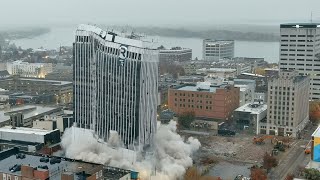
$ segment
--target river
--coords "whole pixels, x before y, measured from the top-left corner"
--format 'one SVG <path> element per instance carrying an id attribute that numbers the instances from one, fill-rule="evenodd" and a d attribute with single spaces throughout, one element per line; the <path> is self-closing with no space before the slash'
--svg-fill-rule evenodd
<path id="1" fill-rule="evenodd" d="M 65 46 L 71 46 L 74 40 L 75 28 L 71 27 L 53 27 L 49 33 L 38 36 L 31 39 L 20 39 L 12 41 L 18 46 L 20 46 L 23 48 L 37 48 L 41 47 L 49 49 L 57 49 L 60 45 Z M 279 58 L 279 42 L 266 42 L 244 41 L 235 41 L 235 57 L 263 57 L 267 61 L 271 63 L 278 62 Z M 193 49 L 193 58 L 197 57 L 198 59 L 202 59 L 202 39 L 196 38 L 185 38 L 163 37 L 155 37 L 151 36 L 149 37 L 154 38 L 159 45 L 163 45 L 168 48 L 170 47 L 179 46 Z"/>

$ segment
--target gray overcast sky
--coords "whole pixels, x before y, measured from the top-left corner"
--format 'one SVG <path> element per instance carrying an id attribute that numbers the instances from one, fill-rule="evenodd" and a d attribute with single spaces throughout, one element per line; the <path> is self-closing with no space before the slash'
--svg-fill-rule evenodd
<path id="1" fill-rule="evenodd" d="M 168 25 L 176 25 L 180 26 L 191 25 L 235 24 L 275 23 L 290 21 L 305 21 L 309 20 L 311 11 L 313 12 L 314 21 L 320 22 L 320 0 L 0 0 L 0 27 L 6 26 L 7 27 L 21 25 L 42 25 L 75 23 L 95 23 L 141 25 L 157 25 L 161 26 Z"/>

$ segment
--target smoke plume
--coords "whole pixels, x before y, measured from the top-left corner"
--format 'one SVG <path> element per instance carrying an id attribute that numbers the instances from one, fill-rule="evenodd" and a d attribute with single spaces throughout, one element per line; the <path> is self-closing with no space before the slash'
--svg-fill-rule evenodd
<path id="1" fill-rule="evenodd" d="M 137 153 L 133 151 L 122 148 L 122 144 L 117 133 L 111 132 L 111 136 L 108 141 L 108 144 L 96 138 L 93 132 L 89 130 L 73 127 L 66 130 L 62 138 L 62 146 L 65 152 L 66 157 L 103 164 L 116 167 L 138 171 L 141 179 L 143 180 L 152 178 L 153 180 L 162 179 L 174 180 L 182 177 L 188 167 L 192 166 L 192 160 L 191 155 L 200 148 L 200 142 L 196 139 L 190 137 L 186 140 L 176 133 L 176 122 L 172 121 L 167 125 L 158 125 L 157 133 L 156 133 L 154 141 L 154 149 L 150 151 L 142 153 Z"/>

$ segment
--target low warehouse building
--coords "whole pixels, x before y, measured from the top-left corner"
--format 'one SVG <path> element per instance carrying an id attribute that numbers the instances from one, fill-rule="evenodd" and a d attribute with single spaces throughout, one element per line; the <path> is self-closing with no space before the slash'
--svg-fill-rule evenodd
<path id="1" fill-rule="evenodd" d="M 0 128 L 0 150 L 6 149 L 17 146 L 18 147 L 23 150 L 27 151 L 34 152 L 38 150 L 45 145 L 51 144 L 55 144 L 60 143 L 60 132 L 58 129 L 50 131 L 46 130 L 27 128 L 18 127 L 14 128 L 11 126 L 7 126 Z"/>

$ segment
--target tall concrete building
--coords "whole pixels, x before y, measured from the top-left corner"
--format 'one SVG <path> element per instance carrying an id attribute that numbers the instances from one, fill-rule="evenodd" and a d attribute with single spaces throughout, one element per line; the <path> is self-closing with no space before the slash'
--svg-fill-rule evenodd
<path id="1" fill-rule="evenodd" d="M 281 37 L 280 42 L 280 58 L 279 65 L 281 70 L 298 70 L 301 75 L 310 75 L 310 99 L 320 99 L 320 23 L 310 23 L 294 24 L 280 24 L 280 33 Z"/>
<path id="2" fill-rule="evenodd" d="M 308 76 L 299 75 L 297 71 L 291 71 L 283 70 L 279 72 L 279 76 L 273 78 L 269 80 L 268 85 L 268 105 L 267 122 L 261 122 L 259 126 L 260 128 L 260 133 L 265 134 L 269 134 L 282 136 L 291 135 L 296 138 L 305 126 L 309 120 L 309 84 L 310 80 Z"/>
<path id="3" fill-rule="evenodd" d="M 230 59 L 234 57 L 234 41 L 232 40 L 216 40 L 206 39 L 204 40 L 203 41 L 203 60 L 216 61 L 218 61 L 225 58 Z"/>
<path id="4" fill-rule="evenodd" d="M 132 144 L 137 145 L 141 147 L 152 144 L 154 134 L 156 130 L 157 106 L 158 84 L 158 51 L 148 48 L 146 41 L 138 40 L 131 36 L 122 37 L 115 33 L 106 31 L 94 26 L 88 25 L 80 25 L 76 32 L 74 48 L 74 117 L 79 127 L 93 129 L 101 139 L 107 140 L 110 135 L 110 130 L 117 131 L 120 136 L 122 141 L 130 148 Z"/>

